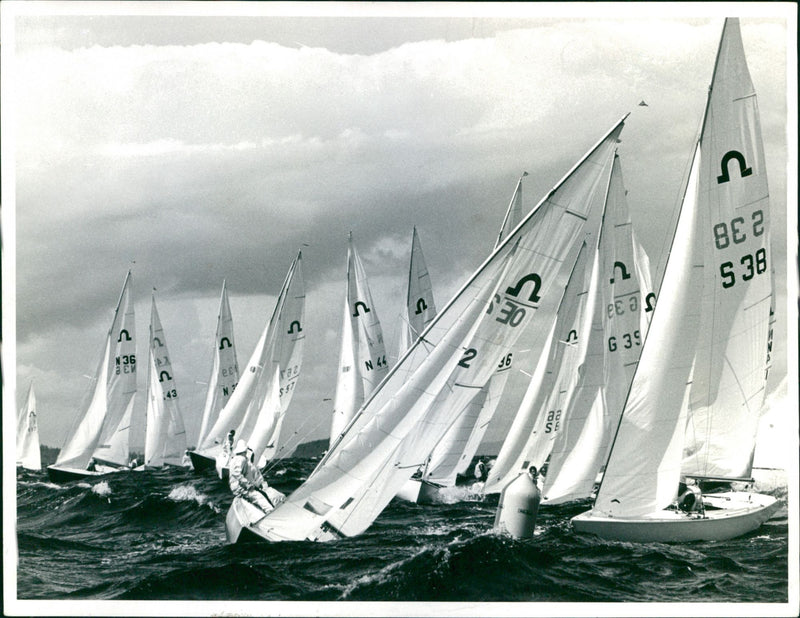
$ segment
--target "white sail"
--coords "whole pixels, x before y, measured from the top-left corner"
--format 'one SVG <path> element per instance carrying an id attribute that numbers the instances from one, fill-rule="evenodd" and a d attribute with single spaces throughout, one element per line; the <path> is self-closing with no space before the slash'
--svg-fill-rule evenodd
<path id="1" fill-rule="evenodd" d="M 185 426 L 179 406 L 179 396 L 165 336 L 156 307 L 155 298 L 153 294 L 151 308 L 147 397 L 146 404 L 146 421 L 144 465 L 148 467 L 160 467 L 166 464 L 178 466 L 182 464 L 187 445 Z"/>
<path id="2" fill-rule="evenodd" d="M 136 371 L 134 311 L 130 290 L 131 275 L 130 270 L 126 276 L 122 291 L 104 347 L 103 357 L 94 379 L 94 389 L 89 403 L 78 416 L 57 459 L 55 466 L 86 470 L 92 458 L 109 464 L 128 465 L 128 436 L 136 384 Z"/>
<path id="3" fill-rule="evenodd" d="M 280 367 L 276 366 L 270 380 L 266 396 L 263 401 L 254 426 L 246 441 L 254 453 L 254 460 L 260 463 L 267 444 L 275 429 L 281 414 L 281 388 L 280 384 L 281 372 Z"/>
<path id="4" fill-rule="evenodd" d="M 277 385 L 268 387 L 267 394 L 257 419 L 262 428 L 271 426 L 271 430 L 263 433 L 255 428 L 246 439 L 256 455 L 256 461 L 271 459 L 279 453 L 280 435 L 284 419 L 294 394 L 297 382 L 301 374 L 305 337 L 305 293 L 301 254 L 298 254 L 288 279 L 287 286 L 274 318 L 275 326 L 272 344 L 271 362 L 278 379 Z M 274 387 L 278 390 L 279 407 L 267 403 Z M 271 416 L 273 421 L 267 422 Z M 268 410 L 275 410 L 272 414 Z"/>
<path id="5" fill-rule="evenodd" d="M 407 291 L 407 295 L 404 319 L 406 323 L 401 329 L 400 335 L 399 356 L 403 354 L 436 315 L 436 311 L 430 278 L 425 261 L 416 227 L 413 227 L 412 243 Z"/>
<path id="6" fill-rule="evenodd" d="M 293 349 L 295 345 L 301 346 L 305 336 L 302 323 L 304 294 L 302 290 L 302 276 L 298 277 L 300 292 L 296 294 L 289 292 L 293 276 L 300 271 L 301 254 L 297 255 L 290 266 L 278 297 L 274 311 L 264 328 L 236 387 L 211 430 L 210 435 L 225 436 L 231 428 L 235 430 L 237 438 L 248 440 L 269 392 L 275 365 L 289 367 L 293 360 Z M 291 376 L 287 368 L 281 378 L 281 387 L 285 388 L 287 407 L 293 393 L 294 385 L 299 377 L 300 367 L 299 362 L 292 366 Z M 284 308 L 288 299 L 293 309 L 286 311 Z M 216 448 L 216 454 L 221 453 L 221 445 Z"/>
<path id="7" fill-rule="evenodd" d="M 382 331 L 376 309 L 371 296 L 363 266 L 353 243 L 351 233 L 349 237 L 347 260 L 347 286 L 345 302 L 340 359 L 330 436 L 331 445 L 341 433 L 369 395 L 387 374 L 388 368 Z"/>
<path id="8" fill-rule="evenodd" d="M 454 486 L 458 474 L 466 473 L 496 411 L 513 365 L 514 349 L 509 349 L 499 357 L 495 372 L 458 416 L 457 422 L 452 424 L 431 454 L 422 475 L 423 479 L 442 486 Z M 505 214 L 494 248 L 498 247 L 502 242 L 516 227 L 522 219 L 522 178 L 528 175 L 526 171 L 519 179 Z"/>
<path id="9" fill-rule="evenodd" d="M 16 463 L 26 469 L 33 470 L 41 470 L 41 462 L 40 445 L 38 429 L 36 400 L 32 382 L 29 387 L 25 403 L 21 408 L 17 417 L 17 444 Z"/>
<path id="10" fill-rule="evenodd" d="M 573 397 L 563 415 L 563 427 L 554 441 L 542 495 L 547 503 L 556 503 L 589 497 L 596 481 L 597 475 L 607 458 L 613 432 L 616 428 L 647 332 L 648 319 L 655 302 L 651 289 L 648 257 L 634 235 L 628 210 L 618 157 L 614 165 L 598 252 L 601 276 L 591 291 L 596 303 L 587 340 L 587 350 Z"/>
<path id="11" fill-rule="evenodd" d="M 365 530 L 413 473 L 478 390 L 485 385 L 494 371 L 501 353 L 513 345 L 528 322 L 539 322 L 538 327 L 525 329 L 535 342 L 546 338 L 567 281 L 561 265 L 575 261 L 588 227 L 597 224 L 618 137 L 623 125 L 621 120 L 570 172 L 491 255 L 399 361 L 372 397 L 368 400 L 305 483 L 251 529 L 273 540 L 303 539 L 324 540 L 340 535 L 353 536 Z"/>
<path id="12" fill-rule="evenodd" d="M 771 298 L 767 184 L 755 96 L 745 62 L 737 19 L 726 19 L 703 124 L 657 306 L 593 511 L 627 518 L 649 514 L 664 508 L 676 497 L 684 446 L 693 449 L 683 471 L 705 475 L 718 469 L 732 476 L 748 475 L 755 443 L 755 429 L 763 398 Z M 727 455 L 728 449 L 713 446 L 718 437 L 735 442 L 738 457 Z M 719 405 L 724 404 L 725 427 L 719 427 Z M 691 422 L 686 427 L 687 409 Z"/>
<path id="13" fill-rule="evenodd" d="M 516 415 L 485 484 L 484 493 L 499 493 L 507 484 L 532 465 L 540 468 L 549 454 L 554 440 L 560 431 L 563 416 L 579 375 L 578 369 L 585 356 L 588 327 L 590 322 L 585 315 L 591 316 L 594 303 L 590 295 L 590 286 L 596 278 L 596 244 L 597 234 L 588 238 L 591 245 L 584 245 L 570 277 L 561 303 L 554 318 L 556 324 L 551 345 L 542 351 L 546 361 L 542 381 L 531 381 Z"/>
<path id="14" fill-rule="evenodd" d="M 700 172 L 702 195 L 700 226 L 703 244 L 703 289 L 701 319 L 692 379 L 683 471 L 686 475 L 731 478 L 750 477 L 758 423 L 765 395 L 768 330 L 773 296 L 768 187 L 757 100 L 746 62 L 737 20 L 728 20 L 723 34 L 701 139 L 702 162 Z"/>
<path id="15" fill-rule="evenodd" d="M 223 280 L 214 345 L 213 365 L 209 381 L 198 440 L 198 451 L 202 452 L 222 442 L 225 436 L 224 427 L 222 434 L 214 435 L 210 431 L 233 392 L 239 380 L 239 369 L 237 361 L 232 317 L 228 297 L 226 285 Z"/>

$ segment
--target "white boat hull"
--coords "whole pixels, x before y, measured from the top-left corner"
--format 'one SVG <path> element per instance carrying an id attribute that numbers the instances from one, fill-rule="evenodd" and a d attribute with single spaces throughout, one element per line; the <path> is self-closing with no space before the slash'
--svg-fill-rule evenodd
<path id="1" fill-rule="evenodd" d="M 419 504 L 431 504 L 437 501 L 436 497 L 441 486 L 439 485 L 418 479 L 409 479 L 403 487 L 397 492 L 396 497 L 407 501 Z"/>
<path id="2" fill-rule="evenodd" d="M 634 542 L 669 542 L 720 541 L 738 537 L 756 529 L 773 515 L 780 503 L 772 496 L 746 492 L 726 492 L 703 495 L 703 501 L 706 507 L 705 516 L 698 513 L 688 514 L 678 510 L 665 510 L 642 517 L 627 519 L 596 515 L 591 510 L 575 517 L 570 521 L 576 533 L 593 534 L 603 539 Z"/>

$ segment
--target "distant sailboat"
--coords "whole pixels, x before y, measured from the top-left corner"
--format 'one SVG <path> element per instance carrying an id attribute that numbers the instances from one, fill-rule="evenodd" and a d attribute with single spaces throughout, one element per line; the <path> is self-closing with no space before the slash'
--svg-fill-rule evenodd
<path id="1" fill-rule="evenodd" d="M 127 469 L 129 457 L 129 434 L 136 384 L 136 371 L 134 305 L 130 288 L 132 274 L 128 271 L 110 329 L 106 337 L 102 359 L 94 377 L 94 384 L 90 398 L 82 408 L 55 463 L 47 468 L 49 478 L 56 483 Z"/>
<path id="2" fill-rule="evenodd" d="M 575 532 L 633 542 L 677 542 L 732 539 L 760 527 L 780 506 L 774 496 L 732 491 L 704 495 L 691 484 L 679 496 L 679 481 L 686 477 L 732 481 L 748 479 L 751 471 L 757 425 L 765 394 L 771 313 L 774 308 L 769 232 L 769 196 L 756 97 L 747 67 L 737 19 L 726 19 L 706 108 L 656 308 L 592 510 L 572 518 Z"/>
<path id="3" fill-rule="evenodd" d="M 215 426 L 220 412 L 227 404 L 239 380 L 239 368 L 237 360 L 232 318 L 226 285 L 223 280 L 216 331 L 214 341 L 212 369 L 208 384 L 207 392 L 196 450 L 188 452 L 195 471 L 214 470 L 216 463 L 216 456 L 229 430 L 222 426 Z M 211 430 L 216 427 L 216 433 Z"/>
<path id="4" fill-rule="evenodd" d="M 590 293 L 595 297 L 595 307 L 579 377 L 561 419 L 562 426 L 555 436 L 544 482 L 543 502 L 552 504 L 590 497 L 598 475 L 606 459 L 615 428 L 618 424 L 624 401 L 640 356 L 655 302 L 655 294 L 651 292 L 649 259 L 634 234 L 627 206 L 620 165 L 617 158 L 613 168 L 604 226 L 598 250 L 599 255 L 600 275 Z M 530 462 L 540 467 L 542 460 Z"/>
<path id="5" fill-rule="evenodd" d="M 301 371 L 303 346 L 305 337 L 304 326 L 305 293 L 302 272 L 302 256 L 300 252 L 290 266 L 278 297 L 274 311 L 264 328 L 244 372 L 227 404 L 221 412 L 209 435 L 226 435 L 231 428 L 235 430 L 236 439 L 245 440 L 254 451 L 257 463 L 274 446 L 282 421 L 282 417 L 290 403 Z M 217 473 L 223 478 L 227 476 L 229 454 L 219 444 L 215 453 Z M 273 406 L 271 397 L 276 371 L 279 378 L 278 388 L 280 405 L 277 409 Z"/>
<path id="6" fill-rule="evenodd" d="M 27 392 L 26 402 L 20 410 L 17 416 L 16 453 L 16 464 L 26 469 L 33 470 L 41 470 L 41 463 L 40 444 L 38 431 L 37 412 L 36 400 L 32 381 Z"/>
<path id="7" fill-rule="evenodd" d="M 165 465 L 182 466 L 187 446 L 185 426 L 179 406 L 179 396 L 165 336 L 156 307 L 154 293 L 152 297 L 151 311 L 146 409 L 146 424 L 144 458 L 144 468 L 157 468 Z"/>
<path id="8" fill-rule="evenodd" d="M 588 498 L 607 451 L 612 431 L 618 421 L 623 406 L 618 393 L 627 391 L 647 331 L 646 304 L 654 302 L 650 294 L 649 260 L 634 235 L 627 207 L 619 160 L 615 157 L 601 230 L 595 247 L 584 255 L 586 263 L 574 271 L 558 314 L 555 336 L 546 358 L 543 379 L 532 381 L 485 485 L 485 494 L 497 493 L 532 465 L 540 469 L 550 457 L 545 483 L 552 491 L 546 495 L 552 502 L 562 489 L 553 488 L 554 483 L 563 486 L 568 475 L 580 475 L 583 485 L 570 498 Z M 561 470 L 565 459 L 569 459 L 568 473 Z"/>
<path id="9" fill-rule="evenodd" d="M 436 309 L 433 296 L 432 285 L 425 261 L 416 227 L 413 227 L 412 242 L 405 311 L 405 325 L 401 328 L 398 358 L 403 354 L 419 336 L 436 315 Z"/>
<path id="10" fill-rule="evenodd" d="M 348 237 L 346 297 L 345 298 L 339 366 L 330 435 L 330 444 L 334 443 L 364 402 L 388 372 L 384 340 L 380 323 L 362 264 L 353 242 L 351 232 Z"/>
<path id="11" fill-rule="evenodd" d="M 523 331 L 535 342 L 549 331 L 567 280 L 564 264 L 575 264 L 588 227 L 599 225 L 599 214 L 617 142 L 624 123 L 620 121 L 598 142 L 484 262 L 399 361 L 333 444 L 309 478 L 270 513 L 237 518 L 241 499 L 235 498 L 226 521 L 227 538 L 231 543 L 249 537 L 274 541 L 297 540 L 325 541 L 359 534 L 366 530 L 433 449 L 476 393 L 489 381 L 502 354 L 514 344 Z"/>
<path id="12" fill-rule="evenodd" d="M 459 416 L 458 421 L 451 426 L 440 442 L 436 445 L 419 474 L 410 479 L 398 493 L 398 497 L 414 502 L 423 503 L 436 501 L 441 489 L 455 486 L 458 476 L 466 473 L 498 406 L 512 368 L 514 352 L 510 350 L 500 357 L 497 368 L 487 384 L 478 391 Z M 503 219 L 494 248 L 498 247 L 522 220 L 522 179 L 528 175 L 525 171 L 519 178 Z"/>

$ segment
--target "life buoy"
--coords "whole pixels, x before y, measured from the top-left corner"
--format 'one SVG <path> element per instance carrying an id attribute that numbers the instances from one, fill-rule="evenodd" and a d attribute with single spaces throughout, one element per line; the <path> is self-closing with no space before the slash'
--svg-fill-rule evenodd
<path id="1" fill-rule="evenodd" d="M 689 486 L 681 495 L 678 500 L 678 505 L 679 509 L 687 513 L 691 513 L 699 510 L 702 502 L 702 495 L 700 489 L 695 486 Z"/>

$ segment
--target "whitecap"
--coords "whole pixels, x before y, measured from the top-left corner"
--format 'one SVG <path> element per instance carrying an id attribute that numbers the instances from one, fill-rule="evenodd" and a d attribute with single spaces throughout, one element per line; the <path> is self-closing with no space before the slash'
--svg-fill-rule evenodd
<path id="1" fill-rule="evenodd" d="M 106 497 L 112 494 L 111 489 L 107 481 L 101 481 L 92 487 L 92 492 L 102 497 Z"/>
<path id="2" fill-rule="evenodd" d="M 185 484 L 183 485 L 179 485 L 173 488 L 168 495 L 167 498 L 175 502 L 180 502 L 184 501 L 195 502 L 199 505 L 206 505 L 217 513 L 221 512 L 209 499 L 207 495 L 197 491 L 196 487 L 190 484 Z"/>

